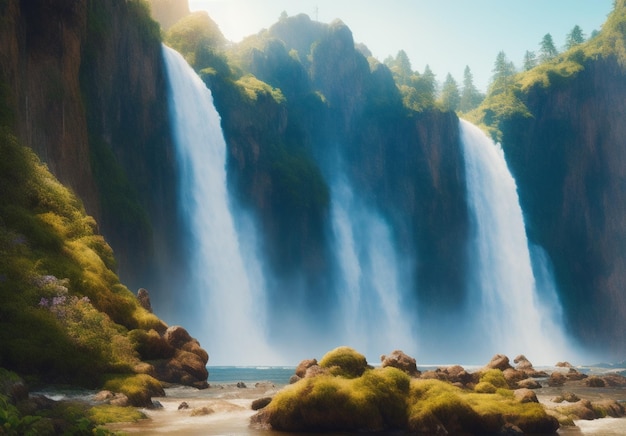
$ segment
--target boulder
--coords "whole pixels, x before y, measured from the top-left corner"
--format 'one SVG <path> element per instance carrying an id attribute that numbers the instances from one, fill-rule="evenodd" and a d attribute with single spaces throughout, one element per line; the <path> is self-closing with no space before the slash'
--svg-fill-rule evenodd
<path id="1" fill-rule="evenodd" d="M 498 369 L 504 372 L 506 369 L 513 368 L 510 364 L 509 358 L 505 355 L 501 354 L 496 354 L 486 366 L 485 369 Z"/>
<path id="2" fill-rule="evenodd" d="M 607 386 L 618 387 L 626 387 L 626 377 L 623 376 L 618 374 L 607 374 L 602 376 L 602 378 Z"/>
<path id="3" fill-rule="evenodd" d="M 585 381 L 585 385 L 589 387 L 603 387 L 607 386 L 603 378 L 596 376 L 590 376 L 592 377 L 588 377 Z"/>
<path id="4" fill-rule="evenodd" d="M 561 386 L 567 381 L 566 377 L 563 373 L 556 371 L 555 371 L 549 377 L 547 382 L 550 387 L 554 387 Z"/>
<path id="5" fill-rule="evenodd" d="M 302 360 L 296 368 L 295 373 L 298 377 L 303 378 L 305 377 L 308 368 L 319 365 L 318 364 L 317 359 L 313 358 L 314 359 L 308 359 Z"/>
<path id="6" fill-rule="evenodd" d="M 151 303 L 149 293 L 146 289 L 142 288 L 141 287 L 138 291 L 137 295 L 137 299 L 141 307 L 142 307 L 146 310 L 151 313 L 153 312 L 151 305 Z"/>
<path id="7" fill-rule="evenodd" d="M 264 408 L 272 401 L 272 397 L 263 397 L 253 401 L 251 405 L 251 409 L 256 411 Z"/>
<path id="8" fill-rule="evenodd" d="M 517 355 L 519 356 L 515 357 L 514 362 L 516 365 L 516 369 L 524 371 L 524 370 L 533 369 L 533 366 L 531 362 L 523 355 Z"/>
<path id="9" fill-rule="evenodd" d="M 166 346 L 174 350 L 172 357 L 153 361 L 154 372 L 157 379 L 170 383 L 192 386 L 201 389 L 207 388 L 208 371 L 206 367 L 209 357 L 207 352 L 201 348 L 199 342 L 190 336 L 188 332 L 183 327 L 177 326 L 172 326 L 166 330 L 161 339 Z"/>
<path id="10" fill-rule="evenodd" d="M 573 366 L 572 364 L 566 361 L 564 362 L 557 362 L 555 366 L 557 367 L 564 368 L 572 368 Z"/>
<path id="11" fill-rule="evenodd" d="M 522 380 L 517 383 L 518 388 L 536 389 L 540 389 L 542 387 L 540 383 L 536 380 L 532 378 L 529 378 Z"/>
<path id="12" fill-rule="evenodd" d="M 519 382 L 529 377 L 524 372 L 513 368 L 508 368 L 503 371 L 503 375 L 509 387 L 513 388 L 517 387 Z"/>
<path id="13" fill-rule="evenodd" d="M 320 375 L 324 375 L 329 373 L 329 369 L 323 368 L 318 365 L 314 365 L 306 369 L 305 377 L 303 378 L 308 378 L 315 377 Z"/>
<path id="14" fill-rule="evenodd" d="M 515 398 L 522 403 L 531 403 L 529 402 L 537 403 L 539 402 L 535 393 L 535 392 L 529 389 L 525 388 L 519 388 L 521 389 L 516 389 L 514 392 Z"/>
<path id="15" fill-rule="evenodd" d="M 570 381 L 582 380 L 583 379 L 587 378 L 587 375 L 580 372 L 574 368 L 570 366 L 568 373 L 566 374 L 566 378 Z"/>
<path id="16" fill-rule="evenodd" d="M 381 365 L 383 368 L 389 366 L 394 367 L 403 371 L 412 377 L 419 377 L 420 373 L 417 368 L 416 363 L 416 359 L 409 356 L 400 350 L 395 350 L 390 354 L 381 356 Z"/>

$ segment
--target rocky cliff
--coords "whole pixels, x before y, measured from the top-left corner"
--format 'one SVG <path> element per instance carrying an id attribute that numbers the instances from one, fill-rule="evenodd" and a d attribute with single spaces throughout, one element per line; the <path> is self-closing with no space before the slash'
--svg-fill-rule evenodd
<path id="1" fill-rule="evenodd" d="M 499 127 L 507 160 L 516 178 L 530 238 L 545 247 L 553 263 L 567 322 L 578 338 L 591 348 L 613 351 L 613 357 L 622 357 L 626 341 L 626 300 L 624 292 L 626 284 L 626 193 L 624 182 L 626 174 L 626 151 L 624 147 L 626 102 L 626 72 L 623 53 L 625 35 L 622 29 L 626 11 L 626 5 L 620 1 L 598 37 L 566 53 L 553 63 L 541 66 L 518 78 L 517 97 L 527 111 L 482 118 L 489 124 Z"/>
<path id="2" fill-rule="evenodd" d="M 101 229 L 116 250 L 120 274 L 133 287 L 152 286 L 144 281 L 150 274 L 150 258 L 154 256 L 155 247 L 166 253 L 175 248 L 175 241 L 169 240 L 162 230 L 175 225 L 175 190 L 166 98 L 166 83 L 162 66 L 159 27 L 149 17 L 147 6 L 142 1 L 63 1 L 41 0 L 30 2 L 11 0 L 0 3 L 0 80 L 8 89 L 8 97 L 15 112 L 14 121 L 19 140 L 37 153 L 59 179 L 77 193 L 85 204 L 88 213 L 96 217 Z"/>

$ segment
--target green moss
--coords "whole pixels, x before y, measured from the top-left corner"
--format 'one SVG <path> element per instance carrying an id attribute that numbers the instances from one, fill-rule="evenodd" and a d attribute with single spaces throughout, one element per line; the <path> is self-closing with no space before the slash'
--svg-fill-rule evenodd
<path id="1" fill-rule="evenodd" d="M 341 346 L 325 354 L 319 362 L 320 367 L 330 369 L 333 374 L 348 378 L 360 377 L 368 367 L 366 357 L 349 347 Z"/>
<path id="2" fill-rule="evenodd" d="M 502 371 L 498 369 L 490 369 L 480 374 L 479 382 L 484 382 L 489 383 L 496 388 L 508 388 L 508 384 L 504 376 Z"/>
<path id="3" fill-rule="evenodd" d="M 165 394 L 159 381 L 148 375 L 144 374 L 139 374 L 135 375 L 114 375 L 108 376 L 103 389 L 125 394 L 128 398 L 131 404 L 135 406 L 143 406 L 150 405 L 152 396 L 164 396 Z"/>
<path id="4" fill-rule="evenodd" d="M 91 421 L 98 425 L 110 423 L 131 422 L 136 422 L 143 419 L 147 419 L 146 415 L 134 407 L 124 407 L 108 405 L 101 405 L 99 406 L 94 406 L 88 410 L 87 415 Z"/>

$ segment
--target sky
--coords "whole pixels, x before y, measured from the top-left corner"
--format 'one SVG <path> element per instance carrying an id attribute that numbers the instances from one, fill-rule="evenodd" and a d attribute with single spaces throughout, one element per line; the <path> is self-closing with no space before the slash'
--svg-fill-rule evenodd
<path id="1" fill-rule="evenodd" d="M 352 31 L 355 42 L 365 44 L 380 62 L 404 49 L 410 59 L 413 70 L 422 72 L 427 64 L 441 84 L 449 72 L 461 86 L 465 67 L 469 66 L 474 79 L 474 85 L 484 92 L 488 86 L 497 54 L 502 50 L 518 69 L 523 65 L 525 51 L 539 52 L 539 45 L 544 35 L 550 33 L 558 49 L 562 50 L 566 35 L 578 24 L 587 38 L 595 30 L 599 30 L 612 9 L 613 0 L 356 0 L 189 0 L 190 10 L 206 10 L 229 41 L 238 42 L 247 36 L 269 27 L 276 22 L 283 11 L 290 16 L 305 13 L 315 20 L 327 23 L 340 18 Z"/>

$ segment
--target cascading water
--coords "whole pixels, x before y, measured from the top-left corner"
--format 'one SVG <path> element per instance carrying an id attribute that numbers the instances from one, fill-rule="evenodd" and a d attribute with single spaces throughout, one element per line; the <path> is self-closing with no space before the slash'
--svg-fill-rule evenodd
<path id="1" fill-rule="evenodd" d="M 390 347 L 402 349 L 406 352 L 416 354 L 417 342 L 413 331 L 414 317 L 405 310 L 408 296 L 405 287 L 412 282 L 402 268 L 403 262 L 394 247 L 389 226 L 380 215 L 357 198 L 348 182 L 341 179 L 331 189 L 332 202 L 331 217 L 335 243 L 334 251 L 336 255 L 339 271 L 339 282 L 338 287 L 347 343 L 359 350 L 371 359 L 383 353 L 391 351 Z"/>
<path id="2" fill-rule="evenodd" d="M 478 323 L 476 349 L 482 350 L 483 357 L 498 352 L 513 356 L 524 352 L 533 362 L 553 364 L 572 353 L 567 347 L 562 327 L 555 322 L 558 318 L 558 301 L 551 301 L 555 305 L 550 310 L 540 304 L 540 292 L 554 292 L 549 275 L 544 274 L 540 284 L 536 281 L 515 181 L 509 171 L 501 148 L 495 144 L 477 127 L 461 119 L 460 128 L 465 164 L 468 202 L 472 221 L 473 237 L 469 256 L 473 271 L 470 310 L 473 323 Z M 536 258 L 536 263 L 541 263 L 542 259 Z"/>
<path id="3" fill-rule="evenodd" d="M 226 184 L 226 147 L 221 128 L 219 115 L 214 106 L 211 92 L 179 53 L 164 46 L 163 51 L 170 88 L 169 105 L 181 177 L 180 183 L 182 212 L 192 236 L 189 287 L 181 292 L 181 298 L 192 299 L 195 304 L 184 318 L 190 325 L 185 325 L 211 354 L 211 363 L 215 365 L 222 363 L 254 364 L 260 362 L 270 362 L 275 358 L 266 343 L 263 330 L 265 324 L 264 285 L 259 263 L 252 257 L 245 259 L 243 253 L 254 253 L 254 231 L 238 233 Z"/>

